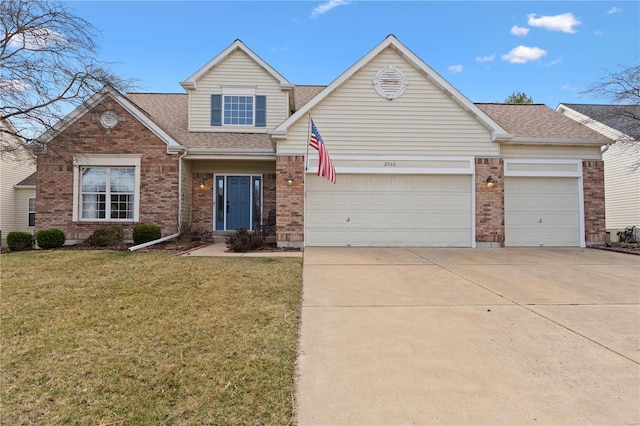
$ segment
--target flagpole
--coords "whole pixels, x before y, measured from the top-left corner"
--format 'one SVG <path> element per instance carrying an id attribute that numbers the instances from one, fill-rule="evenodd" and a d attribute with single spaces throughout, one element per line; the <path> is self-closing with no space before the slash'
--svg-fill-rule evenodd
<path id="1" fill-rule="evenodd" d="M 309 171 L 308 170 L 309 149 L 311 133 L 311 115 L 309 114 L 308 126 L 308 130 L 306 144 L 305 168 L 305 172 Z"/>

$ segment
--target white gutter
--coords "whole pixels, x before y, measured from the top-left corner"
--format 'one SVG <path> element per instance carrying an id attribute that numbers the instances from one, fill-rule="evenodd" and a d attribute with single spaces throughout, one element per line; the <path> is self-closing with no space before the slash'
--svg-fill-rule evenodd
<path id="1" fill-rule="evenodd" d="M 605 147 L 601 150 L 601 154 L 603 154 L 609 150 L 611 145 L 610 143 L 607 143 Z"/>
<path id="2" fill-rule="evenodd" d="M 168 236 L 155 240 L 140 244 L 129 248 L 128 251 L 132 252 L 133 251 L 147 247 L 153 245 L 176 238 L 176 237 L 180 236 L 180 232 L 172 235 Z"/>

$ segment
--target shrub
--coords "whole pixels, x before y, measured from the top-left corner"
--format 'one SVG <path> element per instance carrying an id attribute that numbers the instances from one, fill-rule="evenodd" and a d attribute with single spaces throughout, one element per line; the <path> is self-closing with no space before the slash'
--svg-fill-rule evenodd
<path id="1" fill-rule="evenodd" d="M 249 231 L 243 227 L 236 230 L 235 233 L 231 234 L 226 237 L 226 247 L 235 252 L 246 252 L 246 251 L 259 249 L 264 246 L 264 240 L 261 235 L 253 231 Z"/>
<path id="2" fill-rule="evenodd" d="M 43 249 L 49 249 L 61 247 L 63 246 L 66 240 L 65 234 L 60 229 L 54 228 L 47 229 L 41 230 L 36 233 L 36 241 L 39 247 Z"/>
<path id="3" fill-rule="evenodd" d="M 101 226 L 95 229 L 89 241 L 90 244 L 97 247 L 109 247 L 116 246 L 122 243 L 124 239 L 124 232 L 121 226 L 113 225 L 104 225 L 106 226 Z"/>
<path id="4" fill-rule="evenodd" d="M 6 240 L 10 251 L 17 251 L 28 250 L 32 249 L 33 245 L 33 234 L 26 232 L 19 232 L 15 231 L 13 232 L 8 232 Z"/>
<path id="5" fill-rule="evenodd" d="M 161 238 L 161 230 L 160 226 L 155 225 L 151 225 L 139 224 L 134 227 L 133 232 L 133 240 L 136 245 L 159 239 Z"/>

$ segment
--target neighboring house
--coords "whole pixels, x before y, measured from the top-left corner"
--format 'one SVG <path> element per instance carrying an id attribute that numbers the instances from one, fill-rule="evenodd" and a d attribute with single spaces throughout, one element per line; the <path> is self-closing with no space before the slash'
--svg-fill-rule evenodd
<path id="1" fill-rule="evenodd" d="M 38 158 L 37 228 L 60 227 L 70 241 L 86 239 L 98 225 L 121 224 L 129 237 L 135 223 L 160 224 L 164 236 L 196 229 L 223 233 L 243 227 L 256 229 L 276 212 L 276 243 L 282 247 L 323 246 L 416 246 L 439 247 L 515 246 L 582 246 L 604 242 L 604 199 L 603 168 L 600 147 L 612 141 L 542 105 L 504 105 L 472 103 L 393 36 L 389 36 L 327 86 L 295 86 L 238 40 L 181 83 L 187 94 L 132 93 L 124 95 L 109 90 L 101 92 L 58 125 L 58 133 L 42 136 L 58 154 L 42 153 Z M 324 140 L 337 171 L 336 185 L 316 175 L 318 152 L 308 148 L 311 115 Z"/>
<path id="2" fill-rule="evenodd" d="M 0 154 L 0 224 L 1 246 L 6 248 L 6 237 L 8 233 L 13 231 L 34 232 L 35 208 L 35 172 L 36 168 L 35 159 L 31 152 L 21 147 L 16 138 L 4 132 L 0 132 L 1 143 L 3 148 L 12 147 Z M 0 122 L 0 127 L 7 130 L 11 124 L 6 122 Z"/>
<path id="3" fill-rule="evenodd" d="M 636 240 L 640 239 L 640 105 L 605 105 L 583 104 L 562 104 L 557 106 L 557 111 L 599 132 L 616 142 L 612 145 L 607 147 L 603 152 L 603 158 L 605 166 L 605 203 L 607 232 L 611 240 L 617 241 L 617 233 L 630 226 L 636 226 Z"/>

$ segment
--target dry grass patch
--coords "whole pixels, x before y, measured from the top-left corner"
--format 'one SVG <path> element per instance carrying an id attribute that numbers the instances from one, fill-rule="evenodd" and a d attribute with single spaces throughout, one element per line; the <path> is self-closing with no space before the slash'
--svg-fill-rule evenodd
<path id="1" fill-rule="evenodd" d="M 2 256 L 1 319 L 1 420 L 3 424 L 250 424 L 287 424 L 291 418 L 296 335 L 300 300 L 301 260 L 288 258 L 199 258 L 177 257 L 161 252 L 134 253 L 81 251 L 54 251 L 17 253 Z"/>

